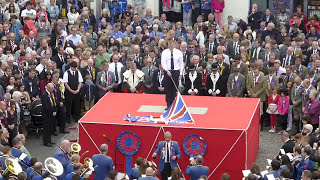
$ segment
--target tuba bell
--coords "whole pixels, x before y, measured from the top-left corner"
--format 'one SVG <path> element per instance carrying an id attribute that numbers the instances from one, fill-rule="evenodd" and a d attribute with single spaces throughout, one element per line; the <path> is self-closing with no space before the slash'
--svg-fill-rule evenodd
<path id="1" fill-rule="evenodd" d="M 60 176 L 63 172 L 64 171 L 63 166 L 57 159 L 50 157 L 46 159 L 44 163 L 45 168 L 48 173 L 49 173 L 49 177 L 54 178 L 57 176 Z"/>
<path id="2" fill-rule="evenodd" d="M 71 154 L 79 154 L 80 150 L 81 152 L 81 148 L 80 144 L 76 143 L 72 143 L 71 146 Z"/>
<path id="3" fill-rule="evenodd" d="M 20 165 L 19 166 L 19 162 L 13 159 L 8 158 L 8 159 L 5 160 L 6 169 L 4 171 L 2 175 L 5 179 L 9 178 L 11 176 L 17 176 L 21 171 L 22 173 L 22 169 Z"/>

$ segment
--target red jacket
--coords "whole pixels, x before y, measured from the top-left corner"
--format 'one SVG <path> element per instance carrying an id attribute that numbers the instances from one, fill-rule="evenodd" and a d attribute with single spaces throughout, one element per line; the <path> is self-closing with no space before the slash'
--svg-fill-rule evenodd
<path id="1" fill-rule="evenodd" d="M 272 94 L 270 94 L 268 98 L 268 104 L 277 104 L 278 106 L 278 101 L 280 97 L 281 96 L 277 94 L 275 99 L 273 100 Z"/>
<path id="2" fill-rule="evenodd" d="M 320 31 L 320 26 L 318 22 L 316 21 L 313 23 L 310 21 L 305 25 L 307 34 L 309 32 L 309 28 L 311 25 L 315 27 L 317 31 Z"/>

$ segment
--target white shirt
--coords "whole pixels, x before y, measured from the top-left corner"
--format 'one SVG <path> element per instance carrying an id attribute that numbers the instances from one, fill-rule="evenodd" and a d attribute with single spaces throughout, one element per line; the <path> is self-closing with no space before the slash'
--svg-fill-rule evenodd
<path id="1" fill-rule="evenodd" d="M 42 72 L 45 66 L 42 64 L 40 64 L 36 66 L 36 69 L 40 75 L 41 71 Z"/>
<path id="2" fill-rule="evenodd" d="M 66 37 L 67 41 L 71 40 L 74 44 L 75 45 L 77 45 L 82 42 L 81 40 L 81 36 L 77 34 L 74 36 L 72 34 L 68 36 L 67 35 L 67 39 Z"/>
<path id="3" fill-rule="evenodd" d="M 176 50 L 174 47 L 173 52 L 174 70 L 178 70 L 180 71 L 180 75 L 183 75 L 184 64 L 183 59 L 183 55 L 181 51 L 177 49 Z M 164 70 L 167 71 L 171 70 L 171 51 L 170 49 L 166 49 L 162 52 L 161 59 L 161 64 Z"/>
<path id="4" fill-rule="evenodd" d="M 222 54 L 224 59 L 224 61 L 223 62 L 229 65 L 230 65 L 230 60 L 228 55 L 224 54 Z M 217 62 L 217 55 L 214 55 L 213 59 L 214 57 L 213 63 Z"/>
<path id="5" fill-rule="evenodd" d="M 169 153 L 169 159 L 170 157 L 170 155 L 171 151 L 170 153 L 171 145 L 171 141 L 167 142 L 166 140 L 164 146 L 166 147 L 164 149 L 165 153 L 164 151 L 164 156 L 165 162 L 170 162 L 170 159 L 168 161 L 167 156 L 167 145 L 168 143 Z"/>
<path id="6" fill-rule="evenodd" d="M 117 69 L 118 73 L 117 71 L 118 77 L 118 84 L 122 83 L 121 82 L 121 70 L 123 66 L 123 64 L 119 62 L 117 64 Z M 116 78 L 115 65 L 115 63 L 114 62 L 110 64 L 109 65 L 109 71 L 113 72 Z"/>
<path id="7" fill-rule="evenodd" d="M 24 9 L 21 14 L 21 17 L 28 17 L 35 16 L 36 15 L 36 11 L 32 9 L 28 10 L 29 9 Z"/>
<path id="8" fill-rule="evenodd" d="M 68 83 L 68 71 L 72 72 L 70 73 L 72 74 L 76 72 L 78 73 L 78 82 L 81 83 L 83 82 L 83 79 L 81 73 L 78 71 L 73 71 L 70 69 L 64 73 L 63 77 L 63 81 L 64 83 Z"/>
<path id="9" fill-rule="evenodd" d="M 285 68 L 281 67 L 279 67 L 279 70 L 274 69 L 276 70 L 275 71 L 273 75 L 274 75 L 279 78 L 282 73 L 286 73 L 286 72 Z"/>

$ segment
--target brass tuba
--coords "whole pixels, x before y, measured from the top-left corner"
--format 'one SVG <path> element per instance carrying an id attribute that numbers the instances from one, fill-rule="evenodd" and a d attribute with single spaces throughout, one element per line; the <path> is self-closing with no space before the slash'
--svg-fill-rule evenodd
<path id="1" fill-rule="evenodd" d="M 82 168 L 81 171 L 81 177 L 82 177 L 88 172 L 91 170 L 92 171 L 94 170 L 93 163 L 92 159 L 87 157 L 87 158 L 84 159 L 84 163 Z"/>
<path id="2" fill-rule="evenodd" d="M 55 176 L 60 176 L 63 172 L 64 171 L 63 166 L 61 163 L 61 162 L 54 158 L 50 157 L 45 160 L 44 164 L 46 171 L 50 174 L 49 176 L 53 178 L 57 177 Z"/>
<path id="3" fill-rule="evenodd" d="M 159 169 L 158 171 L 157 166 L 155 162 L 153 161 L 147 161 L 149 167 L 151 167 L 154 171 L 153 175 L 154 174 L 155 175 L 159 174 Z"/>
<path id="4" fill-rule="evenodd" d="M 80 144 L 76 143 L 72 143 L 71 146 L 71 154 L 79 154 L 80 150 L 81 152 L 81 148 Z"/>
<path id="5" fill-rule="evenodd" d="M 22 169 L 20 165 L 19 166 L 19 162 L 14 159 L 11 159 L 9 158 L 5 160 L 6 169 L 4 171 L 2 175 L 5 179 L 9 178 L 11 176 L 17 176 L 21 171 L 22 173 Z"/>

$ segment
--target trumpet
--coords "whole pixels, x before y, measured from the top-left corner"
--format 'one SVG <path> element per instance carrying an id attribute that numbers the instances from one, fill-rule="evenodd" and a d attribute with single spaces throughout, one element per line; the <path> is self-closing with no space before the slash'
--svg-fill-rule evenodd
<path id="1" fill-rule="evenodd" d="M 88 158 L 85 158 L 83 166 L 81 170 L 81 172 L 82 172 L 80 176 L 83 177 L 85 175 L 87 175 L 85 174 L 91 170 L 94 170 L 93 163 L 92 159 L 87 157 Z"/>
<path id="2" fill-rule="evenodd" d="M 5 179 L 6 179 L 12 176 L 17 176 L 21 171 L 22 173 L 22 169 L 18 162 L 18 161 L 9 158 L 5 160 L 6 169 L 4 171 L 2 175 Z"/>
<path id="3" fill-rule="evenodd" d="M 74 144 L 71 144 L 71 149 L 70 147 L 71 151 L 71 155 L 74 154 L 79 154 L 80 150 L 81 152 L 81 148 L 80 144 L 76 143 L 72 143 Z"/>

